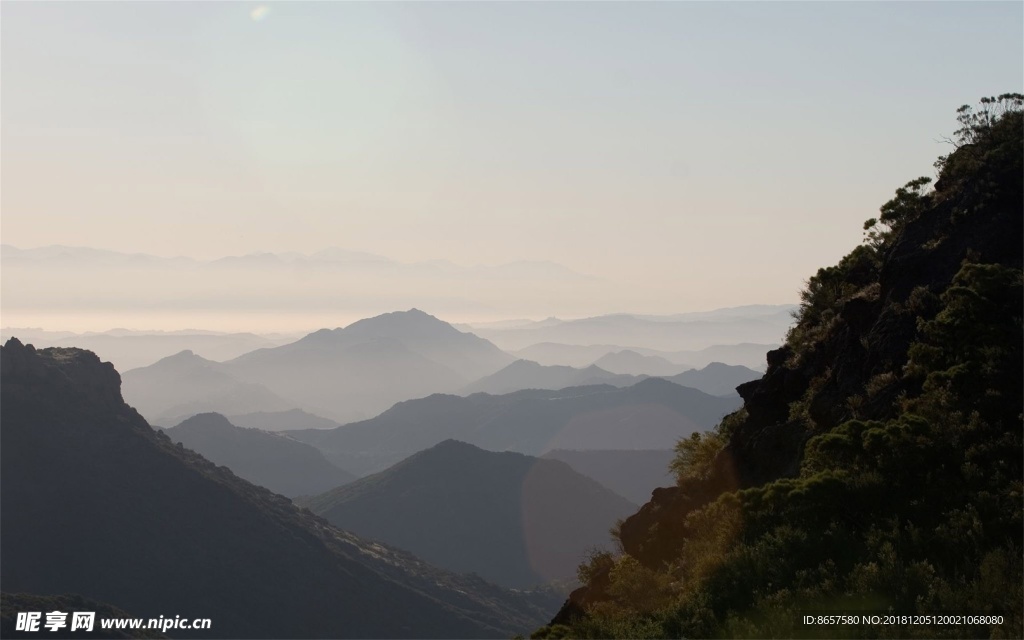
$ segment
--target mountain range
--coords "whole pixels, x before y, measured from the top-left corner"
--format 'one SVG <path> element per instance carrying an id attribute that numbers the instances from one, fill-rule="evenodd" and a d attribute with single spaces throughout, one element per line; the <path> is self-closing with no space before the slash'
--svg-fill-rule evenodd
<path id="1" fill-rule="evenodd" d="M 336 422 L 304 411 L 300 409 L 293 409 L 285 411 L 256 412 L 226 416 L 232 424 L 242 427 L 260 429 L 266 431 L 287 431 L 299 429 L 317 429 L 332 428 L 338 426 Z"/>
<path id="2" fill-rule="evenodd" d="M 422 276 L 424 270 L 466 277 L 520 277 L 524 275 L 586 279 L 594 278 L 551 261 L 517 261 L 494 265 L 461 266 L 446 260 L 434 260 L 406 263 L 377 254 L 332 247 L 308 254 L 296 252 L 259 252 L 204 260 L 185 257 L 165 257 L 141 253 L 131 253 L 77 246 L 51 245 L 34 248 L 21 248 L 4 243 L 0 248 L 0 255 L 5 267 L 44 267 L 61 266 L 75 269 L 128 267 L 134 269 L 190 268 L 195 269 L 210 269 L 248 267 L 275 268 L 286 265 L 292 268 L 334 270 L 350 269 L 371 270 L 410 271 Z"/>
<path id="3" fill-rule="evenodd" d="M 119 372 L 150 365 L 166 357 L 185 351 L 191 351 L 197 355 L 213 361 L 221 361 L 233 358 L 256 349 L 284 344 L 295 339 L 285 335 L 277 334 L 259 335 L 251 333 L 223 333 L 193 330 L 167 332 L 115 330 L 100 332 L 80 333 L 47 331 L 32 329 L 5 327 L 0 333 L 0 339 L 4 340 L 16 335 L 21 341 L 32 344 L 38 348 L 53 347 L 76 347 L 93 351 L 101 360 L 111 362 Z"/>
<path id="4" fill-rule="evenodd" d="M 527 389 L 560 389 L 568 387 L 607 384 L 613 386 L 629 386 L 641 380 L 637 376 L 615 374 L 593 365 L 582 369 L 565 366 L 544 366 L 528 360 L 517 360 L 499 371 L 483 378 L 461 389 L 460 394 L 485 393 L 496 395 Z"/>
<path id="5" fill-rule="evenodd" d="M 776 343 L 782 339 L 793 322 L 794 305 L 761 305 L 745 311 L 744 307 L 676 316 L 645 316 L 625 314 L 615 314 L 568 320 L 549 320 L 510 327 L 472 326 L 474 333 L 491 341 L 503 349 L 512 351 L 525 349 L 540 343 L 551 343 L 580 346 L 597 345 L 642 345 L 647 348 L 665 351 L 698 350 L 713 345 L 729 345 L 749 342 Z"/>
<path id="6" fill-rule="evenodd" d="M 588 549 L 610 547 L 609 531 L 618 519 L 635 510 L 635 505 L 560 461 L 539 459 L 516 453 L 494 453 L 456 440 L 446 440 L 385 470 L 302 502 L 335 525 L 360 535 L 400 547 L 437 566 L 462 573 L 471 572 L 497 584 L 521 588 L 546 582 L 571 580 Z"/>
<path id="7" fill-rule="evenodd" d="M 624 349 L 619 351 L 609 352 L 594 361 L 591 366 L 597 367 L 607 371 L 619 374 L 657 376 L 667 377 L 680 373 L 690 367 L 672 362 L 662 356 L 652 355 L 645 355 L 633 350 Z"/>
<path id="8" fill-rule="evenodd" d="M 547 593 L 507 591 L 471 576 L 460 576 L 438 570 L 406 553 L 356 537 L 293 505 L 288 499 L 251 484 L 151 429 L 138 413 L 122 401 L 116 369 L 90 352 L 72 349 L 36 350 L 11 338 L 0 350 L 0 549 L 3 559 L 0 587 L 4 592 L 44 594 L 76 593 L 146 618 L 169 614 L 212 619 L 212 631 L 180 632 L 180 637 L 269 638 L 356 637 L 504 637 L 525 631 L 557 605 Z"/>
<path id="9" fill-rule="evenodd" d="M 492 373 L 512 362 L 513 358 L 485 340 L 471 334 L 460 332 L 447 323 L 416 309 L 390 313 L 356 322 L 344 328 L 317 331 L 291 344 L 255 351 L 225 363 L 223 367 L 239 380 L 264 386 L 274 392 L 290 399 L 300 407 L 344 422 L 358 415 L 375 415 L 399 401 L 425 396 L 432 393 L 453 391 L 473 380 Z"/>
<path id="10" fill-rule="evenodd" d="M 95 314 L 101 299 L 104 307 L 146 321 L 161 322 L 172 314 L 211 318 L 220 327 L 242 326 L 259 316 L 259 325 L 298 329 L 329 325 L 333 317 L 356 318 L 374 315 L 385 309 L 413 306 L 432 309 L 440 313 L 497 316 L 518 311 L 525 304 L 537 304 L 531 293 L 541 287 L 560 298 L 565 308 L 591 309 L 600 292 L 610 286 L 604 280 L 549 261 L 520 261 L 489 265 L 458 265 L 444 259 L 404 263 L 387 257 L 342 249 L 329 249 L 309 254 L 264 252 L 202 260 L 184 257 L 164 257 L 70 246 L 20 248 L 6 244 L 0 247 L 0 269 L 4 274 L 5 318 L 10 324 L 36 326 L 39 316 Z M 61 297 L 47 294 L 60 289 Z"/>
<path id="11" fill-rule="evenodd" d="M 484 393 L 496 395 L 528 389 L 548 389 L 555 390 L 575 386 L 599 385 L 603 384 L 619 387 L 631 386 L 651 376 L 643 375 L 615 374 L 594 365 L 581 369 L 565 366 L 546 366 L 526 360 L 519 360 L 497 372 L 463 388 L 461 394 Z M 681 386 L 693 388 L 711 395 L 726 396 L 736 396 L 736 386 L 761 377 L 761 373 L 740 365 L 730 365 L 714 362 L 701 369 L 691 369 L 672 376 L 659 376 Z"/>
<path id="12" fill-rule="evenodd" d="M 514 359 L 479 337 L 456 330 L 450 325 L 414 308 L 358 321 L 344 328 L 319 330 L 287 345 L 256 350 L 222 363 L 212 362 L 185 351 L 149 366 L 125 372 L 125 399 L 151 420 L 165 427 L 193 414 L 211 411 L 229 415 L 300 409 L 331 420 L 338 424 L 378 414 L 397 402 L 440 392 L 454 392 L 474 379 L 496 372 Z"/>
<path id="13" fill-rule="evenodd" d="M 739 398 L 718 397 L 652 377 L 627 388 L 600 385 L 551 390 L 526 390 L 504 395 L 474 394 L 467 397 L 439 394 L 399 403 L 374 418 L 329 429 L 289 431 L 289 436 L 317 447 L 336 465 L 360 476 L 380 471 L 411 455 L 448 439 L 456 439 L 492 451 L 512 451 L 536 456 L 555 449 L 672 449 L 679 438 L 708 429 L 741 404 Z"/>
<path id="14" fill-rule="evenodd" d="M 559 365 L 583 367 L 598 363 L 608 355 L 629 351 L 661 359 L 653 361 L 655 367 L 666 368 L 662 360 L 678 366 L 676 370 L 666 369 L 672 374 L 686 369 L 703 367 L 713 362 L 741 365 L 764 372 L 767 352 L 778 347 L 777 343 L 754 343 L 718 344 L 695 350 L 667 351 L 638 346 L 627 347 L 610 344 L 596 344 L 584 345 L 549 342 L 541 342 L 521 349 L 508 351 L 512 356 L 537 362 L 544 365 Z M 633 370 L 618 370 L 615 357 L 604 363 L 609 371 L 639 375 L 638 370 L 649 375 L 657 375 L 651 371 L 643 371 L 651 361 L 641 360 L 627 356 L 632 362 L 624 363 Z M 639 364 L 641 368 L 634 368 Z"/>

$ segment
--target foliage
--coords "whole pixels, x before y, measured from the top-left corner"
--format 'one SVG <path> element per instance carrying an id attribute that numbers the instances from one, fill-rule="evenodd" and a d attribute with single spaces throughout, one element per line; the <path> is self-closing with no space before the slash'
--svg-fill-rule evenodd
<path id="1" fill-rule="evenodd" d="M 689 438 L 680 440 L 675 447 L 676 457 L 670 462 L 670 470 L 676 477 L 678 484 L 688 479 L 697 480 L 705 478 L 711 470 L 715 457 L 725 445 L 725 441 L 719 434 L 712 432 L 703 433 L 695 432 Z"/>
<path id="2" fill-rule="evenodd" d="M 592 592 L 585 614 L 560 628 L 561 637 L 1024 637 L 1024 427 L 1022 423 L 1024 279 L 1020 242 L 1024 156 L 1024 96 L 1007 94 L 958 111 L 957 149 L 938 163 L 940 174 L 933 192 L 926 177 L 909 182 L 866 227 L 865 243 L 809 279 L 785 349 L 792 357 L 770 368 L 762 385 L 787 392 L 781 421 L 803 428 L 792 473 L 738 489 L 716 479 L 722 458 L 735 459 L 744 440 L 767 447 L 781 418 L 764 419 L 750 402 L 713 432 L 680 441 L 672 468 L 679 482 L 675 502 L 656 500 L 644 509 L 657 515 L 643 530 L 623 526 L 625 549 L 644 549 L 662 527 L 679 533 L 675 546 L 652 555 L 595 558 L 580 576 Z M 1000 615 L 1004 624 L 856 626 L 842 628 L 802 627 L 801 616 L 810 612 Z M 718 493 L 707 500 L 691 500 L 702 491 Z M 909 272 L 893 265 L 915 265 Z"/>
<path id="3" fill-rule="evenodd" d="M 880 208 L 880 218 L 871 218 L 864 223 L 865 241 L 871 248 L 877 250 L 885 248 L 891 241 L 895 234 L 902 230 L 908 222 L 918 218 L 922 212 L 926 210 L 930 204 L 930 194 L 926 193 L 925 188 L 933 181 L 927 177 L 920 177 L 909 182 L 903 187 L 897 189 L 895 197 Z"/>

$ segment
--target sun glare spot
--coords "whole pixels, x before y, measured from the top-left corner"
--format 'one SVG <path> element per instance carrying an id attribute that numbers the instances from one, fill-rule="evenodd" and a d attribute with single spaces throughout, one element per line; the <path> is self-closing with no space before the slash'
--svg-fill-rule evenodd
<path id="1" fill-rule="evenodd" d="M 261 21 L 269 14 L 270 10 L 269 6 L 262 5 L 255 8 L 250 12 L 250 16 L 251 20 L 256 21 Z"/>

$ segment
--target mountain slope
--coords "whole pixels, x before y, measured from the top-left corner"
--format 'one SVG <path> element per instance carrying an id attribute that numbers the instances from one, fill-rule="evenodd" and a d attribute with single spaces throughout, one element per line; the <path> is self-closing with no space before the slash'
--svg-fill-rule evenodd
<path id="1" fill-rule="evenodd" d="M 289 497 L 317 494 L 353 481 L 355 476 L 329 463 L 318 450 L 311 446 L 274 433 L 238 427 L 219 414 L 207 413 L 194 416 L 172 428 L 163 430 L 175 443 L 179 442 L 216 464 L 226 466 L 243 479 Z"/>
<path id="2" fill-rule="evenodd" d="M 334 524 L 359 535 L 407 549 L 430 563 L 458 572 L 472 572 L 498 584 L 522 588 L 548 580 L 563 580 L 573 576 L 587 549 L 609 546 L 608 529 L 620 518 L 635 510 L 635 505 L 561 462 L 534 458 L 514 453 L 495 453 L 449 439 L 415 455 L 382 472 L 311 499 L 307 506 Z"/>
<path id="3" fill-rule="evenodd" d="M 148 618 L 164 614 L 211 618 L 214 626 L 201 637 L 288 638 L 333 637 L 508 637 L 541 614 L 544 598 L 508 592 L 471 577 L 455 576 L 432 568 L 409 555 L 363 541 L 292 505 L 287 499 L 250 484 L 152 430 L 120 397 L 118 372 L 89 352 L 72 349 L 35 350 L 12 339 L 0 351 L 0 527 L 0 588 L 6 592 L 78 593 Z"/>
<path id="4" fill-rule="evenodd" d="M 606 637 L 614 634 L 689 637 L 830 636 L 835 627 L 803 625 L 800 613 L 896 612 L 920 623 L 847 626 L 842 632 L 853 637 L 1024 637 L 1024 512 L 1021 500 L 1024 452 L 1021 393 L 1024 383 L 1024 249 L 1024 95 L 1009 94 L 983 100 L 980 112 L 961 107 L 954 152 L 938 160 L 939 177 L 932 192 L 925 177 L 909 182 L 865 224 L 866 240 L 834 266 L 820 269 L 808 281 L 798 319 L 782 348 L 769 353 L 766 376 L 739 387 L 745 407 L 724 420 L 714 433 L 680 442 L 674 466 L 678 485 L 660 490 L 619 529 L 625 555 L 599 557 L 582 569 L 588 583 L 573 594 L 553 623 L 534 637 Z M 994 617 L 973 621 L 960 617 L 963 610 Z"/>
<path id="5" fill-rule="evenodd" d="M 252 428 L 275 432 L 282 432 L 300 429 L 317 429 L 332 428 L 338 426 L 334 421 L 297 409 L 287 411 L 269 412 L 259 412 L 231 415 L 226 416 L 231 423 L 244 428 Z"/>
<path id="6" fill-rule="evenodd" d="M 739 399 L 715 397 L 659 379 L 649 379 L 627 388 L 604 386 L 571 387 L 557 391 L 531 390 L 502 395 L 475 394 L 467 397 L 440 395 L 400 403 L 373 419 L 345 425 L 334 429 L 291 431 L 289 436 L 317 447 L 335 464 L 358 475 L 377 472 L 416 452 L 453 438 L 492 451 L 514 451 L 536 456 L 552 449 L 670 449 L 678 439 L 712 427 L 719 419 L 739 405 Z"/>
<path id="7" fill-rule="evenodd" d="M 792 305 L 780 305 L 768 311 L 759 309 L 746 313 L 741 309 L 730 315 L 698 314 L 694 316 L 684 315 L 678 318 L 668 317 L 646 317 L 624 314 L 614 314 L 564 321 L 553 324 L 542 323 L 506 329 L 479 328 L 474 332 L 506 350 L 519 350 L 541 343 L 556 343 L 570 345 L 632 345 L 667 351 L 675 351 L 701 349 L 711 345 L 732 344 L 743 342 L 777 342 L 792 324 Z"/>
<path id="8" fill-rule="evenodd" d="M 633 385 L 641 379 L 635 376 L 616 374 L 594 366 L 579 369 L 566 366 L 545 366 L 526 360 L 518 360 L 499 371 L 464 387 L 460 392 L 464 395 L 475 393 L 504 394 L 526 389 L 548 389 L 555 390 L 575 386 L 606 384 L 619 387 Z"/>
<path id="9" fill-rule="evenodd" d="M 175 424 L 186 417 L 199 413 L 214 411 L 225 413 L 244 413 L 256 411 L 280 411 L 293 408 L 294 404 L 280 397 L 262 385 L 241 381 L 227 371 L 221 363 L 212 362 L 187 350 L 160 360 L 152 365 L 126 372 L 123 377 L 123 392 L 125 400 L 154 424 Z"/>

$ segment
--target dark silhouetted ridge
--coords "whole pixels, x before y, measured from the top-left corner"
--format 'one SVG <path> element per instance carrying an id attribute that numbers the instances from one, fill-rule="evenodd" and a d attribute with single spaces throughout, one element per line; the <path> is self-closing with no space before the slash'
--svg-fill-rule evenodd
<path id="1" fill-rule="evenodd" d="M 509 637 L 544 614 L 545 597 L 508 592 L 477 579 L 442 572 L 405 553 L 362 540 L 297 507 L 286 498 L 249 483 L 155 431 L 120 398 L 118 372 L 89 352 L 73 349 L 34 349 L 13 339 L 0 349 L 0 527 L 0 587 L 4 592 L 77 593 L 147 618 L 165 614 L 212 618 L 213 630 L 180 636 L 255 638 L 370 637 Z"/>
<path id="2" fill-rule="evenodd" d="M 516 587 L 526 587 L 546 581 L 570 579 L 589 548 L 609 545 L 608 531 L 615 521 L 635 509 L 635 505 L 560 461 L 535 459 L 518 453 L 485 451 L 467 443 L 449 439 L 417 453 L 386 470 L 309 500 L 308 506 L 341 528 L 409 550 L 429 562 L 458 572 L 472 572 L 496 583 Z"/>

